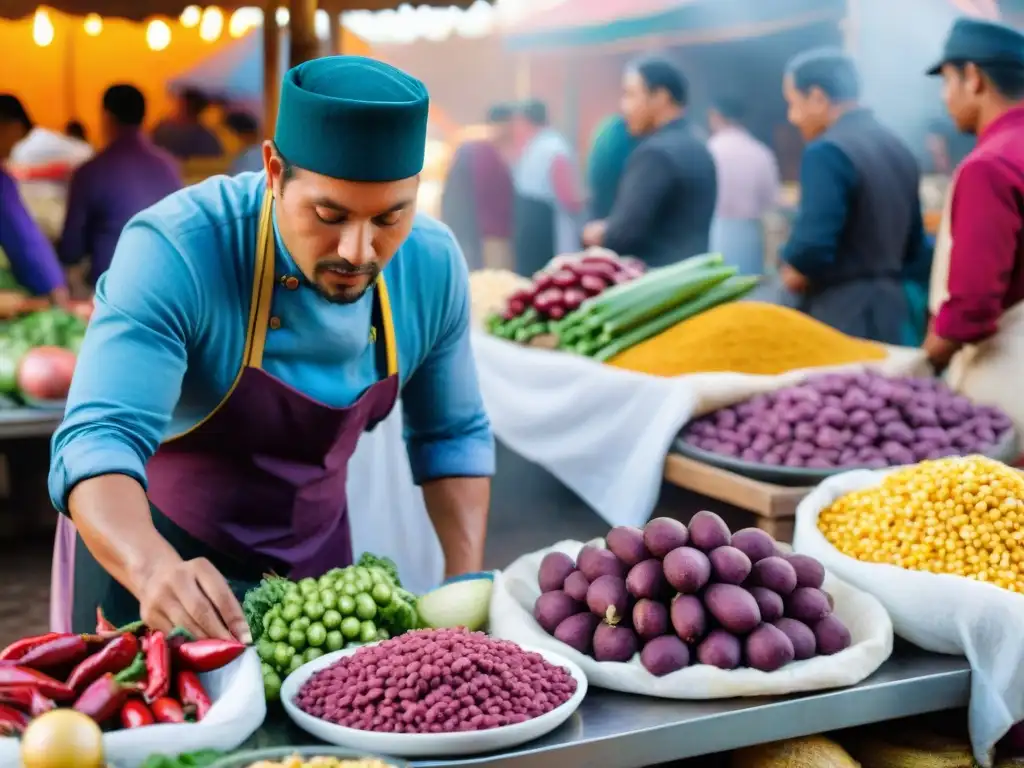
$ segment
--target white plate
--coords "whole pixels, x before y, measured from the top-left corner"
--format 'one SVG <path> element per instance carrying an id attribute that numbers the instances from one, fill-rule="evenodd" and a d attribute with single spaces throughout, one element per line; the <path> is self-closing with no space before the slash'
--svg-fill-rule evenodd
<path id="1" fill-rule="evenodd" d="M 303 684 L 315 673 L 331 665 L 340 659 L 358 652 L 359 648 L 329 653 L 302 666 L 286 678 L 281 688 L 281 700 L 287 714 L 300 728 L 326 742 L 364 752 L 392 755 L 396 757 L 453 757 L 507 749 L 526 743 L 547 734 L 561 725 L 576 711 L 587 692 L 587 680 L 578 665 L 558 654 L 546 650 L 524 647 L 523 650 L 537 653 L 550 663 L 567 669 L 576 681 L 577 688 L 574 694 L 566 703 L 539 717 L 516 724 L 484 730 L 439 734 L 399 734 L 367 731 L 344 727 L 310 715 L 300 709 L 292 702 Z"/>

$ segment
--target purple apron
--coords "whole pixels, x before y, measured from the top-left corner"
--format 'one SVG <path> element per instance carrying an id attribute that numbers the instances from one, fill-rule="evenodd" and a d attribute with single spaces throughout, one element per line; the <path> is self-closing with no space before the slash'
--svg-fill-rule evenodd
<path id="1" fill-rule="evenodd" d="M 351 564 L 352 554 L 346 499 L 347 466 L 361 434 L 384 419 L 395 405 L 399 390 L 397 351 L 387 289 L 382 275 L 375 283 L 375 325 L 369 332 L 375 341 L 379 324 L 383 343 L 380 367 L 386 375 L 363 392 L 351 407 L 327 407 L 261 370 L 266 335 L 281 326 L 270 314 L 275 282 L 287 290 L 296 290 L 301 282 L 293 276 L 275 277 L 272 195 L 267 191 L 261 212 L 253 294 L 241 369 L 225 397 L 209 416 L 185 433 L 166 440 L 146 465 L 150 503 L 177 527 L 217 553 L 295 578 L 319 575 L 333 567 Z M 51 624 L 54 631 L 70 631 L 74 589 L 76 531 L 69 518 L 59 516 L 52 577 Z"/>

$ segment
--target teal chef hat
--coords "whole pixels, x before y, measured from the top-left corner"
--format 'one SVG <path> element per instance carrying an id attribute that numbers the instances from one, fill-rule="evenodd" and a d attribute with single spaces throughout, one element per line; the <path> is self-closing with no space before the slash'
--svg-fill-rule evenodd
<path id="1" fill-rule="evenodd" d="M 285 159 L 297 167 L 334 178 L 360 182 L 388 182 L 415 176 L 423 169 L 427 130 L 429 98 L 426 88 L 419 80 L 388 64 L 360 56 L 331 56 L 305 62 L 287 71 L 282 86 L 274 141 Z"/>

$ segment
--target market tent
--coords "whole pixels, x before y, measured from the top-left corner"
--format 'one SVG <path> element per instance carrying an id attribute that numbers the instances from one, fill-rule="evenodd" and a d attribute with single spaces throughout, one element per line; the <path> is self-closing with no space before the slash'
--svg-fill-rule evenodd
<path id="1" fill-rule="evenodd" d="M 841 18 L 845 10 L 845 0 L 671 0 L 564 0 L 544 13 L 529 14 L 505 32 L 506 45 L 515 50 L 528 50 L 575 47 L 617 43 L 636 38 L 675 38 L 686 36 L 685 42 L 713 42 L 768 34 L 825 20 Z"/>
<path id="2" fill-rule="evenodd" d="M 263 98 L 264 86 L 263 38 L 260 30 L 253 30 L 238 40 L 220 49 L 188 70 L 173 78 L 168 84 L 169 91 L 179 91 L 189 88 L 195 88 L 212 97 L 234 102 L 258 102 Z M 284 72 L 288 67 L 288 33 L 282 33 L 279 54 L 279 71 Z"/>

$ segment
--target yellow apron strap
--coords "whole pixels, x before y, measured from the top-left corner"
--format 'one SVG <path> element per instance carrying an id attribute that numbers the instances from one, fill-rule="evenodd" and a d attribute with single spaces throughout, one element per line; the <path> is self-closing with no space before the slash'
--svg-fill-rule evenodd
<path id="1" fill-rule="evenodd" d="M 398 374 L 398 355 L 391 306 L 386 282 L 382 274 L 376 279 L 376 286 L 380 307 L 381 320 L 384 339 L 387 364 L 387 377 Z"/>
<path id="2" fill-rule="evenodd" d="M 164 443 L 177 439 L 194 431 L 211 419 L 227 401 L 237 386 L 244 370 L 251 362 L 258 350 L 258 365 L 262 360 L 263 346 L 265 342 L 267 323 L 266 317 L 269 313 L 270 301 L 273 292 L 274 260 L 272 213 L 273 196 L 268 187 L 265 193 L 261 208 L 257 238 L 252 292 L 242 356 L 236 377 L 218 404 L 205 416 L 187 430 L 164 439 Z M 266 309 L 262 326 L 260 324 L 261 308 L 265 303 Z M 269 273 L 269 284 L 267 279 Z"/>
<path id="3" fill-rule="evenodd" d="M 250 319 L 253 324 L 247 343 L 249 352 L 245 358 L 249 367 L 260 368 L 262 364 L 273 299 L 276 261 L 275 256 L 275 238 L 272 220 L 272 195 L 268 188 L 261 217 L 259 237 L 257 247 L 257 271 L 254 277 L 253 294 L 251 305 Z"/>

